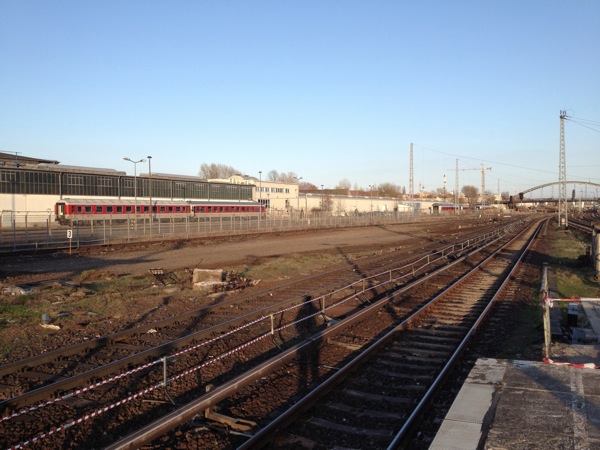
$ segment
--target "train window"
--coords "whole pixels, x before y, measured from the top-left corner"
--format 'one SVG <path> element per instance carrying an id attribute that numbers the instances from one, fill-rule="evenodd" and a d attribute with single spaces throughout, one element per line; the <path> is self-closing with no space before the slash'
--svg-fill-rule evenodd
<path id="1" fill-rule="evenodd" d="M 160 206 L 160 212 L 165 212 L 166 208 L 165 206 Z"/>
<path id="2" fill-rule="evenodd" d="M 91 213 L 92 211 L 92 207 L 90 206 L 85 206 L 85 212 L 87 213 Z"/>
<path id="3" fill-rule="evenodd" d="M 102 213 L 103 211 L 103 206 L 96 206 L 96 212 L 98 213 Z"/>
<path id="4" fill-rule="evenodd" d="M 133 211 L 132 206 L 127 206 L 126 205 L 125 210 L 127 213 L 131 213 Z"/>
<path id="5" fill-rule="evenodd" d="M 122 213 L 123 211 L 123 207 L 121 206 L 116 206 L 116 212 L 118 213 Z"/>
<path id="6" fill-rule="evenodd" d="M 180 212 L 180 207 L 178 206 L 175 207 L 175 212 Z"/>
<path id="7" fill-rule="evenodd" d="M 113 213 L 113 206 L 107 206 L 106 208 L 106 212 L 109 213 Z"/>

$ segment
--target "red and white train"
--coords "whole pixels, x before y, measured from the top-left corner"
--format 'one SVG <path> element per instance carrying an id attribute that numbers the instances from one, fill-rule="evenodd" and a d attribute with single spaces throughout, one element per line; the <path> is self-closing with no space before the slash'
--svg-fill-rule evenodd
<path id="1" fill-rule="evenodd" d="M 239 217 L 256 218 L 264 218 L 266 214 L 266 207 L 258 202 L 248 201 L 186 201 L 152 200 L 152 213 L 149 199 L 128 200 L 116 199 L 78 199 L 64 199 L 57 202 L 54 208 L 55 220 L 63 225 L 74 220 L 81 220 L 85 221 L 106 219 L 125 220 L 132 219 L 136 216 L 148 216 L 152 214 L 153 219 L 170 218 L 177 218 L 181 219 L 222 216 L 233 218 Z"/>
<path id="2" fill-rule="evenodd" d="M 431 210 L 433 214 L 451 214 L 456 213 L 462 211 L 467 211 L 471 209 L 469 205 L 465 204 L 461 204 L 459 205 L 451 203 L 434 203 Z"/>

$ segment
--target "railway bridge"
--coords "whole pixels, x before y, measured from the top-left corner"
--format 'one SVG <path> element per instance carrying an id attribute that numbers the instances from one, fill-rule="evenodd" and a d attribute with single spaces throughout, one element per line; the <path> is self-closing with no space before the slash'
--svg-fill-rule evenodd
<path id="1" fill-rule="evenodd" d="M 526 203 L 533 203 L 537 204 L 544 203 L 558 203 L 559 199 L 559 188 L 560 182 L 555 182 L 547 183 L 532 187 L 519 193 L 517 198 L 511 197 L 511 204 Z M 586 204 L 597 204 L 600 200 L 600 184 L 589 181 L 577 181 L 566 181 L 568 198 L 567 199 L 568 202 L 576 202 Z"/>

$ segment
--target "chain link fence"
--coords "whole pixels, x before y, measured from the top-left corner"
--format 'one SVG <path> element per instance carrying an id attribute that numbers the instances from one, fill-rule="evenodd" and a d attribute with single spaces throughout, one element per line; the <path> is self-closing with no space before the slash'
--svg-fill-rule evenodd
<path id="1" fill-rule="evenodd" d="M 326 212 L 312 213 L 308 215 L 292 215 L 270 216 L 263 218 L 252 218 L 221 214 L 215 217 L 159 218 L 140 214 L 123 219 L 120 215 L 118 219 L 109 216 L 92 220 L 87 217 L 74 218 L 70 224 L 62 225 L 55 222 L 53 212 L 32 212 L 22 213 L 4 210 L 0 215 L 0 253 L 5 253 L 54 249 L 75 248 L 94 245 L 106 245 L 158 240 L 193 239 L 202 237 L 240 235 L 253 233 L 378 225 L 439 220 L 441 218 L 426 214 L 404 213 L 370 213 L 342 216 L 334 216 Z M 447 216 L 447 220 L 459 219 L 455 216 Z"/>

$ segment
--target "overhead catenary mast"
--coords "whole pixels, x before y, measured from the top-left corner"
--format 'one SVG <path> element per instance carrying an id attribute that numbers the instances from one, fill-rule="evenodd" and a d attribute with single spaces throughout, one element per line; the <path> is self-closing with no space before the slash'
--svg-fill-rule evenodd
<path id="1" fill-rule="evenodd" d="M 566 158 L 564 128 L 564 120 L 568 117 L 565 110 L 560 110 L 560 145 L 559 168 L 559 193 L 558 216 L 558 223 L 560 227 L 568 228 L 568 212 L 566 186 Z"/>
<path id="2" fill-rule="evenodd" d="M 482 204 L 485 204 L 485 170 L 492 170 L 492 167 L 485 168 L 483 163 L 481 163 L 481 192 Z"/>

